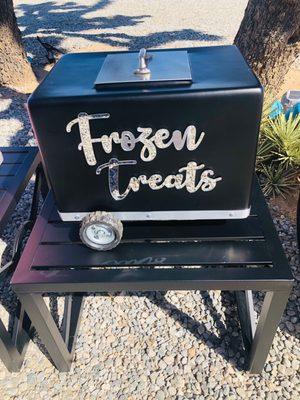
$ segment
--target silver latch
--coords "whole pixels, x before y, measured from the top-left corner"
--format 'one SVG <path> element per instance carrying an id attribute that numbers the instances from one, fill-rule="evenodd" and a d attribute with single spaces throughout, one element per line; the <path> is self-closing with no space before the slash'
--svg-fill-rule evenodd
<path id="1" fill-rule="evenodd" d="M 147 52 L 145 48 L 143 48 L 139 51 L 138 60 L 138 67 L 134 72 L 135 74 L 140 75 L 147 75 L 151 73 L 151 72 L 147 65 L 147 60 L 148 62 L 150 58 L 151 60 L 151 56 L 147 54 Z"/>
<path id="2" fill-rule="evenodd" d="M 185 50 L 152 50 L 149 52 L 143 48 L 138 52 L 117 52 L 106 55 L 99 73 L 95 81 L 94 85 L 97 90 L 108 89 L 115 89 L 119 90 L 122 86 L 130 88 L 137 87 L 149 87 L 181 85 L 192 85 L 192 80 L 188 52 Z"/>

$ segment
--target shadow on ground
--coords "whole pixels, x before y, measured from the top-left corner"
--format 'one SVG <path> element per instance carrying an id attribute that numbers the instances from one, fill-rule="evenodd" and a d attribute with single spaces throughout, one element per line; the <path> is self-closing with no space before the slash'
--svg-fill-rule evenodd
<path id="1" fill-rule="evenodd" d="M 12 89 L 5 87 L 0 87 L 0 132 L 2 141 L 1 145 L 4 145 L 5 140 L 9 146 L 24 146 L 29 144 L 33 145 L 34 141 L 26 106 L 28 95 L 24 94 Z"/>
<path id="2" fill-rule="evenodd" d="M 16 7 L 18 15 L 18 23 L 22 30 L 23 37 L 27 51 L 30 52 L 34 62 L 45 54 L 40 46 L 32 46 L 32 41 L 36 40 L 36 36 L 40 36 L 45 41 L 59 48 L 62 44 L 63 40 L 69 38 L 87 39 L 92 44 L 99 43 L 110 46 L 126 48 L 130 50 L 137 50 L 143 47 L 154 47 L 168 44 L 177 41 L 219 41 L 223 37 L 216 35 L 207 33 L 200 30 L 186 29 L 174 31 L 167 31 L 157 32 L 143 36 L 135 36 L 118 31 L 118 32 L 113 31 L 119 28 L 124 28 L 141 24 L 151 17 L 150 15 L 139 15 L 135 16 L 119 15 L 115 15 L 107 17 L 96 17 L 92 15 L 106 7 L 111 3 L 111 0 L 102 0 L 93 5 L 79 5 L 74 2 L 68 2 L 64 4 L 57 4 L 53 1 L 42 2 L 34 5 L 22 3 Z"/>
<path id="3" fill-rule="evenodd" d="M 127 292 L 115 293 L 112 295 L 121 296 L 132 296 L 145 297 L 153 304 L 159 308 L 167 315 L 189 332 L 200 342 L 204 343 L 227 361 L 231 363 L 237 370 L 244 370 L 247 362 L 247 355 L 244 348 L 241 335 L 237 335 L 240 328 L 234 296 L 232 292 L 221 292 L 221 303 L 224 310 L 224 318 L 216 311 L 214 302 L 209 292 L 199 292 L 199 305 L 204 304 L 208 315 L 212 316 L 217 333 L 212 332 L 213 328 L 212 326 L 208 329 L 207 324 L 197 320 L 171 303 L 166 297 L 167 292 L 160 292 Z M 57 304 L 58 296 L 50 296 L 50 310 L 54 320 L 60 330 L 63 324 L 63 319 L 60 325 Z M 36 336 L 35 341 L 39 348 L 45 355 L 51 361 L 46 349 Z M 96 294 L 96 296 L 110 296 L 113 294 Z M 245 359 L 245 363 L 240 361 Z M 234 331 L 236 334 L 232 335 Z"/>
<path id="4" fill-rule="evenodd" d="M 245 364 L 240 362 L 246 355 L 241 336 L 232 336 L 232 333 L 239 331 L 239 323 L 235 301 L 234 294 L 226 291 L 221 291 L 221 302 L 222 306 L 225 310 L 224 314 L 225 318 L 223 323 L 221 314 L 216 311 L 213 300 L 209 292 L 200 291 L 199 306 L 201 302 L 205 305 L 207 312 L 212 318 L 218 334 L 216 334 L 208 329 L 206 324 L 196 320 L 192 317 L 178 308 L 167 300 L 165 296 L 161 295 L 157 295 L 153 292 L 147 293 L 147 298 L 154 304 L 163 310 L 171 318 L 193 334 L 197 340 L 203 342 L 239 370 L 245 369 Z"/>

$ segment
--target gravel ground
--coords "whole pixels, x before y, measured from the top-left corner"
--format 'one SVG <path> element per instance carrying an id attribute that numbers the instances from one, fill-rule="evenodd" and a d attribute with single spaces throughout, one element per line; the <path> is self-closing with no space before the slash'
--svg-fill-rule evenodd
<path id="1" fill-rule="evenodd" d="M 117 399 L 121 400 L 136 399 L 213 399 L 299 399 L 300 391 L 299 365 L 300 359 L 299 281 L 300 275 L 295 225 L 275 208 L 271 211 L 295 276 L 296 282 L 273 345 L 264 371 L 261 376 L 250 376 L 242 370 L 246 362 L 232 292 L 169 292 L 164 296 L 160 293 L 120 293 L 116 296 L 102 297 L 91 297 L 86 300 L 80 332 L 77 343 L 74 362 L 70 373 L 58 373 L 44 354 L 37 338 L 29 346 L 22 372 L 9 374 L 0 363 L 0 399 Z M 114 48 L 137 48 L 141 46 L 158 47 L 212 45 L 232 42 L 247 0 L 215 0 L 213 10 L 207 1 L 194 0 L 112 1 L 39 1 L 15 2 L 27 49 L 34 64 L 39 65 L 44 62 L 43 51 L 33 38 L 37 35 L 68 52 L 85 47 L 92 49 L 110 46 Z M 34 143 L 24 105 L 27 96 L 3 88 L 0 92 L 0 145 L 30 145 Z M 0 247 L 3 263 L 7 260 L 16 228 L 25 217 L 33 184 L 29 184 L 7 229 L 2 236 Z M 11 310 L 14 304 L 13 297 L 8 285 L 9 276 L 0 289 L 2 306 L 0 317 L 8 318 L 5 310 Z M 50 309 L 62 316 L 62 299 L 51 298 Z M 263 298 L 262 293 L 254 293 L 255 309 L 259 312 Z"/>
<path id="2" fill-rule="evenodd" d="M 43 53 L 40 47 L 35 45 L 37 35 L 56 46 L 68 51 L 74 51 L 84 47 L 95 47 L 100 46 L 119 48 L 138 49 L 143 46 L 148 47 L 196 46 L 206 44 L 222 44 L 232 42 L 242 17 L 247 0 L 215 0 L 213 9 L 206 0 L 153 0 L 149 1 L 123 0 L 107 0 L 99 1 L 91 0 L 66 2 L 68 1 L 20 1 L 15 1 L 19 24 L 23 34 L 27 50 L 35 60 L 40 58 Z"/>

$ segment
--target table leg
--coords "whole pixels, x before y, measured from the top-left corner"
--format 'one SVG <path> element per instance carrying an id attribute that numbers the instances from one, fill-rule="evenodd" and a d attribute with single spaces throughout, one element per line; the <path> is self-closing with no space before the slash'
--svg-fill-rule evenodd
<path id="1" fill-rule="evenodd" d="M 250 373 L 255 374 L 261 373 L 265 363 L 276 332 L 282 315 L 286 306 L 291 289 L 291 287 L 283 291 L 271 291 L 266 293 L 262 308 L 251 347 L 249 369 Z"/>
<path id="2" fill-rule="evenodd" d="M 2 321 L 0 319 L 0 358 L 6 367 L 10 372 L 15 372 L 19 371 L 20 367 L 18 360 L 20 355 L 14 345 L 13 345 L 11 337 L 7 331 Z"/>
<path id="3" fill-rule="evenodd" d="M 253 301 L 252 290 L 247 290 L 245 291 L 239 291 L 235 292 L 236 300 L 237 300 L 238 312 L 242 333 L 244 346 L 247 352 L 250 350 L 254 335 L 255 329 L 255 319 Z"/>
<path id="4" fill-rule="evenodd" d="M 75 346 L 79 325 L 81 319 L 81 315 L 83 307 L 83 301 L 84 297 L 80 294 L 74 294 L 66 296 L 65 303 L 63 323 L 62 332 L 63 330 L 63 337 L 67 347 L 70 353 L 73 354 Z"/>
<path id="5" fill-rule="evenodd" d="M 18 295 L 27 313 L 41 340 L 45 346 L 53 362 L 59 371 L 66 372 L 70 370 L 72 359 L 72 352 L 70 352 L 66 343 L 70 342 L 70 337 L 65 341 L 56 325 L 52 316 L 41 294 L 37 294 L 19 293 Z M 80 297 L 78 295 L 74 304 L 77 311 L 75 314 L 78 318 L 77 322 L 71 319 L 67 324 L 67 329 L 69 335 L 74 334 L 74 325 L 79 324 L 80 314 L 79 309 L 81 309 L 81 304 Z M 67 313 L 74 316 L 72 312 L 73 307 L 68 307 L 70 301 L 67 296 L 67 309 L 70 309 Z"/>
<path id="6" fill-rule="evenodd" d="M 12 335 L 9 334 L 2 321 L 0 319 L 0 358 L 6 367 L 10 372 L 18 372 L 22 365 L 24 357 L 30 338 L 30 322 L 21 305 L 19 303 L 18 305 L 16 314 L 14 318 L 14 325 Z"/>

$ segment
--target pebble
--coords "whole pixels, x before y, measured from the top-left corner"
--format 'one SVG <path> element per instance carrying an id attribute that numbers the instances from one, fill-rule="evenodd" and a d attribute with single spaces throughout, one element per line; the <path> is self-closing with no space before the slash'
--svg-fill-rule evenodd
<path id="1" fill-rule="evenodd" d="M 158 364 L 159 368 L 162 370 L 164 370 L 166 368 L 167 364 L 162 360 L 160 360 Z"/>
<path id="2" fill-rule="evenodd" d="M 175 396 L 177 392 L 175 388 L 171 386 L 170 386 L 168 390 L 169 395 L 171 396 Z"/>
<path id="3" fill-rule="evenodd" d="M 285 321 L 287 322 L 285 323 L 289 331 L 292 331 L 290 332 L 294 331 L 295 328 L 294 327 L 293 323 L 289 321 Z"/>
<path id="4" fill-rule="evenodd" d="M 272 366 L 268 363 L 269 364 L 266 364 L 264 369 L 265 369 L 266 372 L 270 372 L 272 370 Z"/>
<path id="5" fill-rule="evenodd" d="M 165 395 L 163 391 L 162 390 L 158 390 L 156 393 L 156 399 L 159 400 L 163 400 L 165 399 Z"/>
<path id="6" fill-rule="evenodd" d="M 27 383 L 31 385 L 35 384 L 36 382 L 36 375 L 33 373 L 31 373 L 27 375 Z"/>
<path id="7" fill-rule="evenodd" d="M 188 350 L 188 354 L 190 358 L 191 358 L 195 357 L 196 351 L 197 350 L 193 347 L 192 347 Z"/>
<path id="8" fill-rule="evenodd" d="M 171 382 L 171 384 L 179 389 L 183 387 L 184 385 L 184 379 L 180 376 L 175 376 Z"/>
<path id="9" fill-rule="evenodd" d="M 155 382 L 159 387 L 163 386 L 165 384 L 165 380 L 161 375 L 159 376 L 158 376 Z"/>
<path id="10" fill-rule="evenodd" d="M 165 356 L 163 359 L 163 360 L 166 364 L 170 366 L 171 365 L 174 363 L 174 357 L 172 356 Z"/>
<path id="11" fill-rule="evenodd" d="M 186 357 L 183 357 L 181 360 L 181 364 L 184 365 L 186 365 L 188 361 Z"/>

